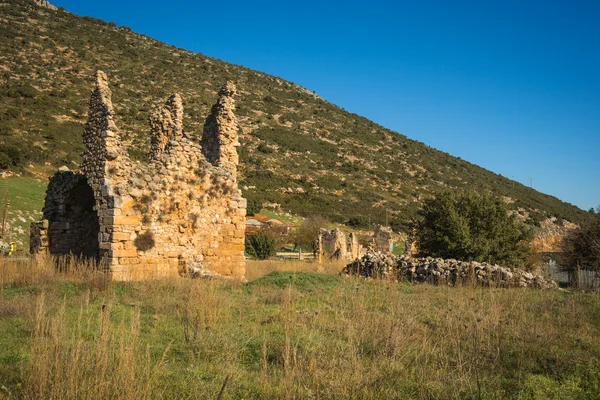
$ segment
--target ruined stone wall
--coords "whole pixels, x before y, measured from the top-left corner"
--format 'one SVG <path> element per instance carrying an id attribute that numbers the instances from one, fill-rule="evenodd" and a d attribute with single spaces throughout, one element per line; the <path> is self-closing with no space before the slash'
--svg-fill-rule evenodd
<path id="1" fill-rule="evenodd" d="M 318 252 L 319 262 L 328 261 L 333 259 L 344 260 L 348 260 L 347 242 L 345 234 L 341 230 L 337 229 L 332 230 L 320 229 L 318 240 Z"/>
<path id="2" fill-rule="evenodd" d="M 392 231 L 390 227 L 384 227 L 379 225 L 375 225 L 374 229 L 374 233 L 372 241 L 372 251 L 384 253 L 392 253 L 393 249 L 393 242 Z"/>
<path id="3" fill-rule="evenodd" d="M 47 191 L 46 202 L 43 212 L 43 221 L 36 224 L 36 228 L 32 230 L 31 248 L 34 253 L 41 247 L 47 247 L 52 254 L 67 254 L 71 253 L 97 259 L 99 255 L 99 223 L 97 214 L 94 209 L 96 204 L 93 191 L 87 183 L 84 174 L 65 171 L 55 174 L 50 180 Z"/>
<path id="4" fill-rule="evenodd" d="M 380 253 L 369 253 L 347 265 L 341 273 L 343 275 L 351 275 L 372 278 L 399 280 L 404 280 L 416 283 L 425 282 L 440 285 L 477 285 L 497 287 L 530 287 L 546 289 L 555 289 L 559 287 L 554 280 L 543 275 L 535 274 L 516 268 L 511 268 L 494 265 L 483 262 L 467 261 L 426 257 L 427 258 L 412 258 L 406 255 L 398 256 Z"/>
<path id="5" fill-rule="evenodd" d="M 359 244 L 357 235 L 354 233 L 350 233 L 349 236 L 350 250 L 349 248 L 350 258 L 352 260 L 354 260 L 362 256 L 362 246 Z"/>
<path id="6" fill-rule="evenodd" d="M 202 141 L 210 149 L 205 149 L 184 134 L 182 123 L 183 111 L 182 101 L 179 95 L 173 95 L 150 117 L 151 133 L 150 163 L 132 162 L 121 144 L 116 124 L 106 74 L 97 72 L 96 85 L 90 100 L 90 109 L 83 139 L 85 148 L 81 170 L 95 198 L 94 211 L 99 223 L 98 242 L 98 257 L 115 279 L 135 279 L 176 275 L 183 269 L 200 266 L 214 273 L 241 278 L 245 276 L 244 239 L 246 202 L 238 188 L 236 179 L 238 122 L 233 114 L 235 86 L 229 83 L 221 90 L 219 99 L 208 118 Z M 58 218 L 50 211 L 64 204 L 64 197 L 56 196 L 49 186 L 44 213 L 44 221 L 32 226 L 32 241 L 37 247 L 33 251 L 48 249 L 53 254 L 65 254 L 50 245 L 54 242 L 64 240 L 71 232 L 58 232 L 51 228 Z"/>
<path id="7" fill-rule="evenodd" d="M 220 166 L 235 176 L 238 163 L 238 156 L 236 148 L 241 144 L 238 141 L 238 131 L 239 127 L 235 116 L 233 112 L 235 110 L 233 97 L 236 91 L 235 85 L 228 83 L 221 88 L 218 101 L 212 108 L 205 125 L 201 142 L 203 152 L 208 162 L 216 166 Z"/>

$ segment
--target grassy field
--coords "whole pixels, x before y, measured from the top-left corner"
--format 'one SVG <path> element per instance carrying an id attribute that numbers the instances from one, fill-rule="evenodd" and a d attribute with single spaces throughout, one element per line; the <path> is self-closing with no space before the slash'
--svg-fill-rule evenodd
<path id="1" fill-rule="evenodd" d="M 30 225 L 32 221 L 38 221 L 41 217 L 41 212 L 45 195 L 47 181 L 37 178 L 12 176 L 0 180 L 0 220 L 4 210 L 4 197 L 6 192 L 7 206 L 6 211 L 6 220 L 10 226 L 6 231 L 5 236 L 8 241 L 15 241 L 17 245 L 17 251 L 24 253 L 29 253 L 29 239 Z"/>
<path id="2" fill-rule="evenodd" d="M 314 271 L 335 272 L 337 265 L 318 269 L 314 264 L 258 262 L 248 264 L 250 282 L 175 279 L 166 281 L 110 282 L 85 266 L 62 268 L 68 272 L 56 273 L 48 261 L 10 263 L 3 259 L 0 298 L 0 398 L 62 399 L 101 398 L 144 399 L 148 398 L 257 399 L 275 398 L 298 399 L 490 398 L 555 399 L 600 398 L 600 295 L 519 289 L 455 288 L 349 279 Z"/>

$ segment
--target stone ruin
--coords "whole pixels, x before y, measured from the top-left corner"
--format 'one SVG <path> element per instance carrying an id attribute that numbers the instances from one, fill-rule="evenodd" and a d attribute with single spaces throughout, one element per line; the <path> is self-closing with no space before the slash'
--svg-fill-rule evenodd
<path id="1" fill-rule="evenodd" d="M 114 118 L 114 112 L 106 74 L 98 70 L 95 88 L 91 94 L 89 113 L 83 136 L 85 148 L 80 172 L 60 171 L 50 178 L 41 222 L 33 223 L 31 231 L 31 253 L 48 252 L 53 255 L 70 255 L 94 259 L 117 280 L 132 280 L 176 275 L 200 268 L 211 273 L 243 279 L 245 275 L 244 245 L 246 204 L 236 181 L 238 134 L 238 126 L 234 110 L 235 85 L 228 83 L 220 90 L 218 99 L 207 118 L 200 144 L 184 134 L 182 98 L 176 94 L 150 116 L 151 148 L 148 163 L 131 161 L 123 145 Z"/>
<path id="2" fill-rule="evenodd" d="M 393 244 L 392 229 L 389 227 L 384 227 L 380 225 L 375 225 L 374 230 L 372 241 L 370 245 L 370 250 L 376 252 L 387 254 L 391 254 L 393 251 Z"/>
<path id="3" fill-rule="evenodd" d="M 348 253 L 346 235 L 340 229 L 335 229 L 330 231 L 322 228 L 320 229 L 317 241 L 317 253 L 319 262 L 334 260 L 334 259 L 341 260 L 349 260 Z"/>
<path id="4" fill-rule="evenodd" d="M 436 285 L 448 285 L 452 286 L 465 285 L 485 286 L 506 288 L 513 287 L 530 287 L 542 289 L 557 289 L 558 285 L 554 280 L 546 276 L 525 271 L 518 268 L 510 268 L 483 262 L 465 261 L 427 257 L 423 258 L 412 258 L 408 255 L 398 256 L 376 252 L 369 253 L 347 265 L 340 275 L 355 276 L 371 279 L 387 279 L 395 281 L 406 281 L 414 283 L 428 283 Z"/>
<path id="5" fill-rule="evenodd" d="M 361 257 L 365 254 L 365 249 L 359 244 L 357 234 L 350 233 L 347 241 L 346 235 L 339 229 L 330 230 L 321 229 L 317 241 L 317 256 L 320 263 L 327 261 L 336 260 L 350 261 L 355 260 Z M 392 228 L 376 225 L 374 229 L 374 233 L 369 245 L 369 252 L 377 252 L 385 254 L 392 254 L 393 248 Z"/>

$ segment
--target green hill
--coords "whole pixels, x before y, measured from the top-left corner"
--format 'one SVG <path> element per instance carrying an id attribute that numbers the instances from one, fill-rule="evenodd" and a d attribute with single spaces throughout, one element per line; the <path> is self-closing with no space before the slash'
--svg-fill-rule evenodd
<path id="1" fill-rule="evenodd" d="M 281 204 L 283 209 L 301 215 L 321 214 L 338 223 L 351 219 L 356 225 L 391 220 L 397 229 L 402 229 L 414 213 L 422 199 L 446 188 L 471 188 L 479 191 L 488 190 L 503 196 L 533 224 L 553 215 L 579 224 L 587 218 L 587 213 L 554 197 L 539 192 L 392 131 L 325 101 L 307 90 L 283 79 L 170 46 L 112 23 L 41 7 L 27 0 L 0 0 L 0 167 L 23 171 L 43 164 L 76 166 L 82 150 L 81 138 L 94 71 L 100 68 L 109 74 L 118 125 L 134 159 L 144 160 L 149 144 L 148 112 L 171 93 L 180 92 L 184 99 L 186 132 L 199 138 L 209 107 L 215 100 L 218 87 L 228 80 L 234 80 L 239 89 L 237 114 L 241 123 L 241 184 L 245 197 L 259 201 Z"/>

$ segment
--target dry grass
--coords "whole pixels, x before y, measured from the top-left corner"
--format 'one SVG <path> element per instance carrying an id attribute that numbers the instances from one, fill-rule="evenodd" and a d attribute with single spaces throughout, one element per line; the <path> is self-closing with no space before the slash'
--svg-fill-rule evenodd
<path id="1" fill-rule="evenodd" d="M 327 274 L 336 275 L 345 267 L 346 263 L 339 261 L 320 264 L 311 260 L 306 262 L 294 260 L 286 260 L 282 261 L 268 260 L 265 261 L 247 260 L 246 277 L 248 281 L 253 281 L 274 271 L 323 273 Z"/>
<path id="2" fill-rule="evenodd" d="M 92 285 L 96 273 L 46 271 L 43 279 L 26 278 L 3 287 L 0 306 L 0 398 L 150 398 L 216 398 L 222 390 L 222 398 L 340 399 L 439 398 L 599 398 L 600 389 L 600 344 L 596 338 L 600 323 L 600 295 L 519 289 L 453 288 L 346 279 L 331 275 L 302 272 L 317 265 L 298 263 L 253 262 L 248 264 L 249 276 L 264 276 L 247 284 L 228 281 L 178 279 Z M 269 269 L 280 271 L 291 267 L 295 272 L 275 272 L 265 275 Z M 334 273 L 340 266 L 325 266 Z"/>

